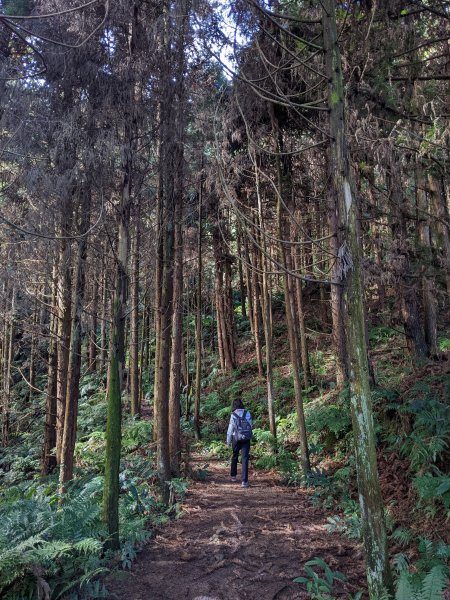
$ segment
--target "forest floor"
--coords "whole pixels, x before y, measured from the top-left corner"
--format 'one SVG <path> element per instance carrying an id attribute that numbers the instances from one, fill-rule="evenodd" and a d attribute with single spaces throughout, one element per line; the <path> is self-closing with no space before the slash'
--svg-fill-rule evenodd
<path id="1" fill-rule="evenodd" d="M 131 572 L 119 572 L 109 578 L 107 585 L 111 598 L 122 600 L 226 600 L 234 598 L 253 600 L 292 600 L 310 597 L 304 586 L 293 582 L 294 578 L 305 574 L 301 565 L 315 557 L 323 559 L 333 571 L 344 573 L 348 579 L 333 586 L 333 598 L 347 599 L 366 586 L 363 560 L 361 550 L 356 542 L 326 530 L 326 512 L 312 505 L 307 490 L 283 486 L 275 473 L 249 470 L 250 487 L 246 489 L 230 481 L 228 465 L 222 460 L 209 461 L 207 480 L 192 483 L 185 498 L 180 517 L 156 531 L 156 535 L 143 550 L 134 564 Z M 206 462 L 203 456 L 201 466 Z"/>

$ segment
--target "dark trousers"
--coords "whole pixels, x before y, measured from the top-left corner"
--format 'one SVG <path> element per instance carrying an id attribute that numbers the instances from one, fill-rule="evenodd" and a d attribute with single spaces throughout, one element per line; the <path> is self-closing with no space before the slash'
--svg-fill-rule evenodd
<path id="1" fill-rule="evenodd" d="M 236 477 L 237 473 L 237 468 L 238 458 L 239 452 L 241 452 L 242 466 L 242 481 L 247 483 L 248 479 L 249 451 L 250 451 L 250 439 L 245 441 L 238 441 L 233 447 L 233 453 L 231 463 L 231 469 L 230 473 L 231 477 Z"/>

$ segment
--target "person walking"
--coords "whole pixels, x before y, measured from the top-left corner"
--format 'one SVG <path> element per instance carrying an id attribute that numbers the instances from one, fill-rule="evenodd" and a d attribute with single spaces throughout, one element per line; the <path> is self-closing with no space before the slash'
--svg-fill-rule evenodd
<path id="1" fill-rule="evenodd" d="M 250 412 L 246 410 L 240 398 L 236 398 L 233 402 L 233 406 L 227 433 L 227 445 L 232 447 L 233 452 L 232 454 L 230 474 L 232 483 L 237 481 L 237 466 L 239 453 L 241 453 L 242 470 L 241 485 L 245 488 L 249 487 L 248 478 L 248 472 L 250 445 L 250 441 L 252 437 L 252 421 Z"/>

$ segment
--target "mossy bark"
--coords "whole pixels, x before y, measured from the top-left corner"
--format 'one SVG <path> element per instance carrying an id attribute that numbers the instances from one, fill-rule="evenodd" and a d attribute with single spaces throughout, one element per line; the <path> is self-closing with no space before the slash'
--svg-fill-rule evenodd
<path id="1" fill-rule="evenodd" d="M 373 423 L 366 340 L 362 256 L 358 217 L 358 210 L 348 152 L 344 116 L 344 99 L 343 80 L 337 36 L 334 0 L 324 0 L 323 26 L 326 74 L 328 79 L 328 86 L 330 117 L 330 174 L 334 193 L 338 203 L 338 211 L 343 239 L 339 251 L 341 271 L 340 282 L 343 288 L 344 310 L 344 321 L 349 362 L 349 383 L 359 495 L 361 510 L 363 540 L 365 551 L 369 597 L 374 600 L 379 598 L 387 591 L 393 590 L 388 557 L 383 504 L 377 470 L 375 437 Z"/>
<path id="2" fill-rule="evenodd" d="M 109 374 L 108 402 L 107 417 L 106 440 L 105 473 L 103 503 L 103 521 L 107 526 L 109 537 L 106 546 L 114 550 L 119 548 L 119 512 L 118 508 L 119 496 L 119 476 L 121 445 L 121 420 L 122 408 L 121 397 L 120 352 L 118 341 L 119 337 L 117 329 L 117 325 L 121 318 L 121 303 L 117 297 L 113 306 L 113 326 Z"/>

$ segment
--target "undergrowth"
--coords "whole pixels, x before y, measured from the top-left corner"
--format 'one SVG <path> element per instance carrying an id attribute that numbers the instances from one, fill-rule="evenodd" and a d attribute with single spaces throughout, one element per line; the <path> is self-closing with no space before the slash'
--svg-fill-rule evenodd
<path id="1" fill-rule="evenodd" d="M 178 513 L 186 488 L 185 480 L 173 480 L 171 487 L 171 507 L 158 502 L 153 484 L 156 480 L 155 457 L 149 443 L 152 438 L 151 425 L 148 421 L 125 418 L 123 422 L 119 512 L 120 526 L 120 550 L 116 553 L 103 550 L 107 534 L 101 519 L 105 446 L 104 426 L 106 418 L 105 394 L 101 383 L 95 375 L 88 375 L 82 381 L 78 426 L 78 437 L 75 449 L 75 479 L 67 484 L 64 494 L 60 493 L 57 473 L 43 478 L 39 473 L 40 459 L 40 436 L 24 433 L 13 438 L 11 446 L 0 451 L 0 522 L 0 598 L 7 600 L 55 600 L 59 598 L 78 600 L 111 597 L 102 582 L 102 575 L 118 567 L 130 569 L 138 551 L 151 535 L 152 528 L 168 521 L 171 515 Z"/>

